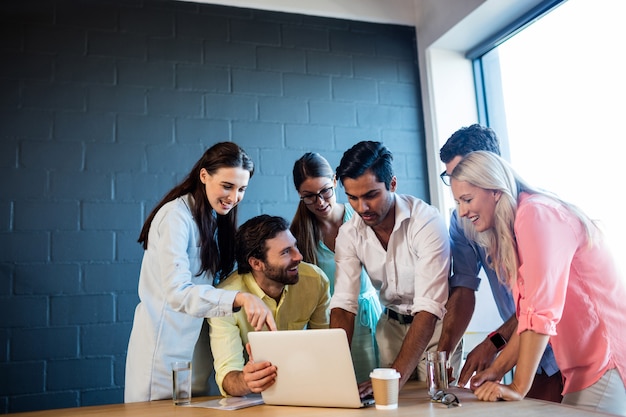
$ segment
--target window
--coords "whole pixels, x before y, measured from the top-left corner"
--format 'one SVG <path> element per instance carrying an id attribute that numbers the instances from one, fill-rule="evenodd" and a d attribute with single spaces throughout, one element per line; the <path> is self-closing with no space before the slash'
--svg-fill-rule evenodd
<path id="1" fill-rule="evenodd" d="M 550 9 L 536 11 L 529 24 L 492 49 L 475 58 L 474 65 L 479 93 L 479 111 L 481 122 L 492 127 L 503 140 L 503 154 L 530 184 L 554 192 L 564 199 L 577 205 L 602 225 L 622 270 L 626 271 L 625 245 L 620 239 L 626 232 L 626 223 L 619 215 L 623 207 L 621 165 L 625 163 L 622 150 L 626 137 L 623 121 L 626 116 L 626 62 L 623 58 L 623 41 L 626 37 L 626 30 L 621 21 L 626 14 L 626 2 L 611 0 L 569 0 L 565 2 L 551 2 Z"/>

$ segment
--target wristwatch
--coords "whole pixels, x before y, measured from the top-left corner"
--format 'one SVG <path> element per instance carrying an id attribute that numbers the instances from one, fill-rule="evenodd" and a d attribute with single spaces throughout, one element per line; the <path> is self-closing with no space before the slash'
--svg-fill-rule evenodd
<path id="1" fill-rule="evenodd" d="M 496 348 L 498 352 L 500 351 L 506 346 L 507 342 L 505 338 L 499 333 L 496 331 L 489 333 L 488 337 L 493 344 Z"/>

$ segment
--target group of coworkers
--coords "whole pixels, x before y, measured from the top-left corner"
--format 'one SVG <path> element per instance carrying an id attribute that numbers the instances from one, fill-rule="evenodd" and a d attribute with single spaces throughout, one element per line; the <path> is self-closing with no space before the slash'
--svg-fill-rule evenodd
<path id="1" fill-rule="evenodd" d="M 193 395 L 208 395 L 216 384 L 223 396 L 239 396 L 261 392 L 272 385 L 280 372 L 270 362 L 255 362 L 247 346 L 248 332 L 328 328 L 345 328 L 362 396 L 372 392 L 368 374 L 375 367 L 394 367 L 400 374 L 400 387 L 411 379 L 425 380 L 423 355 L 428 349 L 449 352 L 453 378 L 461 386 L 469 386 L 480 400 L 492 401 L 536 398 L 626 416 L 626 285 L 599 226 L 577 207 L 524 181 L 500 155 L 499 142 L 494 131 L 476 124 L 456 130 L 440 150 L 440 159 L 447 169 L 440 175 L 457 204 L 448 226 L 441 213 L 421 199 L 396 192 L 399 183 L 392 170 L 393 153 L 381 142 L 361 141 L 345 152 L 335 170 L 320 153 L 305 153 L 293 166 L 293 181 L 301 200 L 292 221 L 265 214 L 251 218 L 238 227 L 237 210 L 255 170 L 252 159 L 233 142 L 218 143 L 207 150 L 182 182 L 169 191 L 147 217 L 138 240 L 145 249 L 138 286 L 140 301 L 135 312 L 126 361 L 125 402 L 172 398 L 171 361 L 193 360 Z M 486 274 L 503 324 L 469 353 L 461 370 L 462 337 L 473 315 L 481 268 Z M 348 204 L 337 203 L 338 186 L 343 188 Z M 512 382 L 504 385 L 502 377 L 514 368 Z"/>

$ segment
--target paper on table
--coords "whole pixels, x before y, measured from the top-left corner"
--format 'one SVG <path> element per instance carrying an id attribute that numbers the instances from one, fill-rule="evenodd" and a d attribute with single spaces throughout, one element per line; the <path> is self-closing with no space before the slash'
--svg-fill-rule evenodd
<path id="1" fill-rule="evenodd" d="M 193 402 L 187 406 L 190 407 L 211 408 L 225 410 L 236 410 L 257 405 L 263 404 L 263 398 L 259 395 L 248 395 L 250 396 L 238 397 L 229 397 L 199 402 Z"/>

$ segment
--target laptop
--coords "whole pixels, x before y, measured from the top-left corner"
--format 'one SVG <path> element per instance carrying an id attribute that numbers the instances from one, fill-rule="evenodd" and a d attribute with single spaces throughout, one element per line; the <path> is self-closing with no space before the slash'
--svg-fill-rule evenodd
<path id="1" fill-rule="evenodd" d="M 312 329 L 310 330 L 294 330 L 249 332 L 248 336 L 253 358 L 256 362 L 268 361 L 277 367 L 277 377 L 274 385 L 262 392 L 263 401 L 270 405 L 358 408 L 374 404 L 373 398 L 361 399 L 346 334 L 343 329 Z"/>

